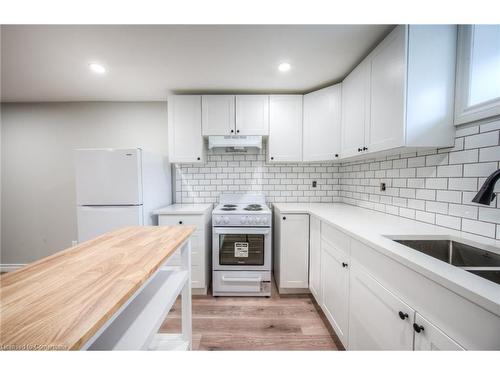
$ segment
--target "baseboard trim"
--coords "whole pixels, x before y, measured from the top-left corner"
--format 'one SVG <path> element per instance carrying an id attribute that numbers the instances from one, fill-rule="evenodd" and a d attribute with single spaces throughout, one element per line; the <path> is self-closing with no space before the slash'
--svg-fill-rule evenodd
<path id="1" fill-rule="evenodd" d="M 10 272 L 18 269 L 26 265 L 24 264 L 0 264 L 0 272 L 2 273 L 6 272 Z"/>

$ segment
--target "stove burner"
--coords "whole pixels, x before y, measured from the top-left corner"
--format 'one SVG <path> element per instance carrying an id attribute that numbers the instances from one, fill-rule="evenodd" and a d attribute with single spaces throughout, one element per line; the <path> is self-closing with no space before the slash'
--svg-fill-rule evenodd
<path id="1" fill-rule="evenodd" d="M 263 209 L 259 206 L 261 205 L 250 205 L 246 207 L 245 206 L 244 210 L 249 211 L 260 211 Z"/>
<path id="2" fill-rule="evenodd" d="M 237 205 L 233 204 L 224 204 L 223 207 L 229 207 L 229 208 L 233 207 L 237 207 Z"/>
<path id="3" fill-rule="evenodd" d="M 234 211 L 237 209 L 233 207 L 222 207 L 221 210 L 224 211 Z"/>

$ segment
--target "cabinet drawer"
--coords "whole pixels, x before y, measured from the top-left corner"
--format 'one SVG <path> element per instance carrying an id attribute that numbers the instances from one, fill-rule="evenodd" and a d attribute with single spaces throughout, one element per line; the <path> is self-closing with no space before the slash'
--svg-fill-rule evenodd
<path id="1" fill-rule="evenodd" d="M 219 293 L 223 293 L 234 292 L 243 294 L 248 293 L 258 293 L 269 290 L 270 286 L 270 276 L 269 272 L 264 272 L 224 271 L 213 271 L 213 288 Z"/>
<path id="2" fill-rule="evenodd" d="M 204 217 L 200 215 L 159 215 L 159 226 L 186 225 L 196 225 L 196 232 L 204 231 Z"/>
<path id="3" fill-rule="evenodd" d="M 322 240 L 326 241 L 335 247 L 349 254 L 349 238 L 346 234 L 323 222 L 321 224 L 321 236 Z"/>

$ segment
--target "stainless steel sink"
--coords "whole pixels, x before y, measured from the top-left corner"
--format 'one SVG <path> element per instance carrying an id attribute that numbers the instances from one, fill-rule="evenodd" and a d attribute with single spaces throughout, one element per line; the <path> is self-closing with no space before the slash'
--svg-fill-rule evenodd
<path id="1" fill-rule="evenodd" d="M 393 239 L 394 241 L 457 267 L 461 268 L 500 285 L 500 254 L 495 253 L 484 249 L 452 240 L 442 239 L 419 239 L 415 240 L 403 239 Z"/>

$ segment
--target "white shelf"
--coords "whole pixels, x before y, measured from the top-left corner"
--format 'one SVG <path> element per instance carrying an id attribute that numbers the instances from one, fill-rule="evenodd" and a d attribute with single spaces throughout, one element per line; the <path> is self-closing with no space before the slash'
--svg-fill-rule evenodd
<path id="1" fill-rule="evenodd" d="M 171 338 L 160 335 L 154 340 L 155 336 L 163 321 L 178 297 L 189 278 L 189 272 L 185 270 L 166 270 L 161 268 L 147 285 L 111 323 L 94 342 L 90 345 L 89 350 L 137 350 L 150 349 L 150 343 L 155 342 L 159 348 L 167 347 L 166 341 Z"/>
<path id="2" fill-rule="evenodd" d="M 189 341 L 185 340 L 182 334 L 166 334 L 160 333 L 155 335 L 149 347 L 149 350 L 180 351 L 184 351 L 189 350 Z"/>

